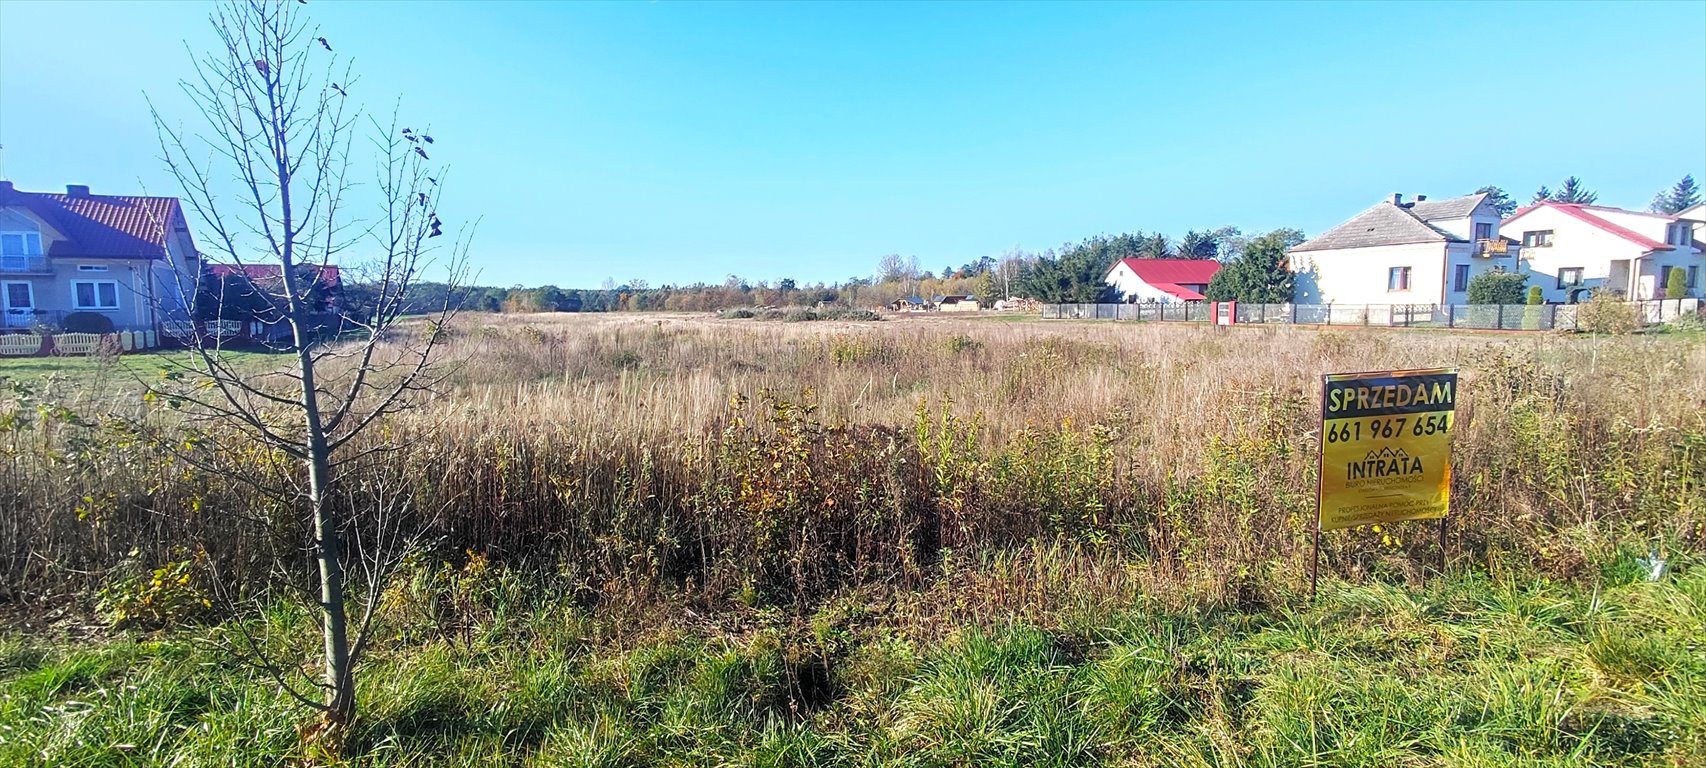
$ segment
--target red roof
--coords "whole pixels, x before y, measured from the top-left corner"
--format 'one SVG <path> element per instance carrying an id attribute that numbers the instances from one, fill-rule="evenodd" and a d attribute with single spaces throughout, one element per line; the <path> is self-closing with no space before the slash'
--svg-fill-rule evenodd
<path id="1" fill-rule="evenodd" d="M 1191 289 L 1172 283 L 1150 283 L 1151 286 L 1183 300 L 1192 301 L 1200 301 L 1206 299 L 1205 295 Z"/>
<path id="2" fill-rule="evenodd" d="M 172 228 L 184 226 L 179 201 L 169 197 L 121 196 L 82 194 L 35 193 L 17 190 L 8 182 L 0 182 L 0 206 L 12 206 L 24 208 L 68 239 L 53 242 L 47 255 L 53 257 L 86 257 L 159 259 L 165 256 L 165 233 Z"/>
<path id="3" fill-rule="evenodd" d="M 1595 215 L 1589 211 L 1614 211 L 1676 221 L 1676 217 L 1659 214 L 1648 214 L 1618 209 L 1584 205 L 1552 202 L 1548 201 L 1520 209 L 1502 223 L 1507 224 L 1537 209 L 1544 207 L 1556 210 L 1641 247 L 1646 250 L 1674 250 L 1674 246 L 1652 239 L 1639 233 Z"/>
<path id="4" fill-rule="evenodd" d="M 1125 265 L 1142 280 L 1153 287 L 1183 300 L 1199 301 L 1205 298 L 1203 294 L 1182 286 L 1189 285 L 1207 285 L 1222 266 L 1220 262 L 1210 259 L 1165 259 L 1127 258 L 1118 262 Z"/>

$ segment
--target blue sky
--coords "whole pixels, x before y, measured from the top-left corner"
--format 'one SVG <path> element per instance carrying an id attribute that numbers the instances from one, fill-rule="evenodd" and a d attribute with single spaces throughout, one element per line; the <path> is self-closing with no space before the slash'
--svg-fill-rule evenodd
<path id="1" fill-rule="evenodd" d="M 932 269 L 1018 248 L 1038 250 L 1104 232 L 1293 226 L 1317 233 L 1393 192 L 1442 197 L 1497 183 L 1525 201 L 1536 187 L 1578 174 L 1605 204 L 1639 208 L 1685 173 L 1706 178 L 1706 3 L 1055 4 L 844 4 L 313 2 L 306 8 L 339 53 L 353 57 L 369 107 L 400 97 L 410 121 L 430 125 L 454 178 L 440 209 L 447 221 L 482 218 L 474 254 L 482 283 L 591 287 L 608 278 L 666 283 L 793 277 L 803 282 L 870 274 L 883 253 L 913 254 Z M 192 119 L 174 84 L 189 68 L 185 42 L 200 50 L 211 40 L 205 3 L 40 3 L 0 1 L 0 171 L 24 190 L 50 190 L 85 182 L 101 193 L 175 193 L 161 166 L 143 93 L 188 125 Z"/>

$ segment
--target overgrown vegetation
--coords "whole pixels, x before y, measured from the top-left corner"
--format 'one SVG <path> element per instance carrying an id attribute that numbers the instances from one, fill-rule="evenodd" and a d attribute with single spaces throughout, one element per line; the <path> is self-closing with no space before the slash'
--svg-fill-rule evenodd
<path id="1" fill-rule="evenodd" d="M 1697 337 L 1677 334 L 1602 340 L 1085 324 L 740 323 L 624 317 L 468 318 L 436 332 L 455 367 L 432 405 L 385 419 L 387 451 L 351 466 L 350 486 L 407 493 L 410 535 L 424 542 L 385 587 L 365 697 L 375 708 L 351 746 L 362 764 L 708 765 L 1297 765 L 1675 765 L 1701 760 L 1703 590 L 1697 555 L 1706 519 L 1706 361 Z M 292 468 L 257 450 L 246 477 L 202 474 L 157 446 L 193 447 L 203 435 L 146 420 L 131 399 L 83 396 L 82 381 L 38 377 L 0 401 L 0 565 L 13 628 L 0 648 L 0 762 L 28 764 L 275 764 L 300 750 L 295 728 L 306 721 L 258 671 L 223 661 L 244 626 L 290 663 L 313 658 L 315 626 L 286 579 L 308 533 L 246 486 Z M 1449 579 L 1430 575 L 1440 557 L 1431 525 L 1399 525 L 1325 537 L 1326 599 L 1305 607 L 1316 432 L 1314 378 L 1322 371 L 1454 365 L 1462 368 Z M 56 642 L 55 613 L 125 623 L 93 643 Z M 239 586 L 273 608 L 234 616 L 212 585 Z M 269 529 L 235 524 L 237 514 L 274 521 Z"/>

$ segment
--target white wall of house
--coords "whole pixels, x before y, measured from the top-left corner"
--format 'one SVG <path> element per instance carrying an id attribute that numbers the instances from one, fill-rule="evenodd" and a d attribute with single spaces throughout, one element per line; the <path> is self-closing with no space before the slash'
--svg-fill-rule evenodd
<path id="1" fill-rule="evenodd" d="M 1706 272 L 1706 261 L 1695 246 L 1679 246 L 1673 251 L 1648 251 L 1639 245 L 1554 209 L 1541 207 L 1511 222 L 1505 235 L 1522 241 L 1529 232 L 1552 231 L 1552 245 L 1523 247 L 1521 269 L 1530 275 L 1529 286 L 1539 285 L 1547 302 L 1568 302 L 1576 291 L 1584 288 L 1590 291 L 1629 291 L 1628 274 L 1635 269 L 1634 292 L 1627 298 L 1646 299 L 1663 297 L 1664 270 L 1671 266 L 1695 267 L 1697 272 Z M 1663 242 L 1669 221 L 1653 217 L 1594 210 L 1591 214 Z M 1581 269 L 1581 283 L 1560 284 L 1560 275 L 1571 269 Z M 1701 296 L 1703 276 L 1689 295 Z"/>
<path id="2" fill-rule="evenodd" d="M 1301 304 L 1432 304 L 1441 302 L 1447 257 L 1447 243 L 1426 243 L 1362 248 L 1296 252 L 1289 256 L 1289 267 L 1295 274 L 1294 302 Z M 1396 291 L 1388 290 L 1391 269 L 1408 267 L 1410 272 L 1409 289 Z M 1461 260 L 1469 261 L 1466 243 Z"/>
<path id="3" fill-rule="evenodd" d="M 1142 279 L 1122 261 L 1116 264 L 1107 277 L 1106 282 L 1120 292 L 1123 301 L 1139 303 L 1149 302 L 1168 303 L 1182 302 L 1179 298 L 1153 286 Z"/>

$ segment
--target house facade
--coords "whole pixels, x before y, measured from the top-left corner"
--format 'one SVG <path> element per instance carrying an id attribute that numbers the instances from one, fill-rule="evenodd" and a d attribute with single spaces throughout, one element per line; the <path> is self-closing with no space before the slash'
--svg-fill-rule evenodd
<path id="1" fill-rule="evenodd" d="M 10 181 L 0 181 L 0 330 L 59 326 L 70 313 L 92 313 L 106 316 L 118 330 L 156 330 L 162 321 L 187 319 L 200 267 L 196 249 L 177 198 L 95 195 L 86 186 L 70 185 L 64 194 L 20 191 Z"/>
<path id="2" fill-rule="evenodd" d="M 1444 200 L 1429 200 L 1425 195 L 1408 202 L 1396 194 L 1289 251 L 1287 266 L 1296 275 L 1293 302 L 1300 304 L 1467 304 L 1468 283 L 1477 275 L 1494 270 L 1516 270 L 1521 244 L 1501 234 L 1501 222 L 1495 207 L 1483 193 Z"/>
<path id="3" fill-rule="evenodd" d="M 1523 242 L 1521 269 L 1530 275 L 1529 286 L 1539 286 L 1548 302 L 1575 303 L 1601 292 L 1632 300 L 1664 299 L 1669 270 L 1674 267 L 1684 269 L 1688 297 L 1702 297 L 1706 257 L 1696 239 L 1696 222 L 1687 217 L 1588 205 L 1545 202 L 1518 210 L 1503 222 L 1503 229 Z"/>
<path id="4" fill-rule="evenodd" d="M 1105 277 L 1105 282 L 1120 292 L 1123 301 L 1127 303 L 1167 303 L 1201 301 L 1213 276 L 1221 267 L 1220 262 L 1208 259 L 1160 259 L 1126 258 L 1114 264 Z"/>

